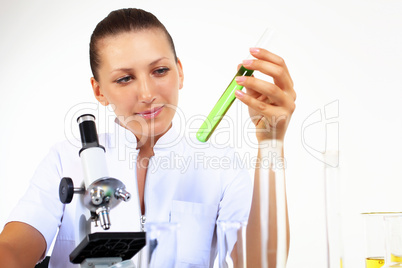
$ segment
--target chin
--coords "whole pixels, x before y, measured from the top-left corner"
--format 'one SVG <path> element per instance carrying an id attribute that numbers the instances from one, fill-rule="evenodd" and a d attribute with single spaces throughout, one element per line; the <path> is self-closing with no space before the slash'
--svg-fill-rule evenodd
<path id="1" fill-rule="evenodd" d="M 162 119 L 160 122 L 152 122 L 151 125 L 149 123 L 145 128 L 143 124 L 136 124 L 128 127 L 129 130 L 134 133 L 137 137 L 141 137 L 142 142 L 146 142 L 147 139 L 151 138 L 155 138 L 159 137 L 168 131 L 172 125 L 172 124 L 171 120 L 170 123 L 165 123 L 169 120 L 164 120 L 162 123 Z"/>
<path id="2" fill-rule="evenodd" d="M 163 135 L 163 134 L 169 130 L 172 125 L 172 124 L 171 120 L 169 124 L 167 124 L 165 123 L 156 125 L 151 129 L 150 130 L 151 135 L 155 137 Z"/>

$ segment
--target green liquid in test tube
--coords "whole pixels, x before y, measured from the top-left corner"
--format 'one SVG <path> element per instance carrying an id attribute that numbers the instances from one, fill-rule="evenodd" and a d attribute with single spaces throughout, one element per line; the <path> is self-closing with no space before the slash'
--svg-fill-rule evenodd
<path id="1" fill-rule="evenodd" d="M 196 134 L 197 139 L 202 142 L 206 142 L 210 137 L 226 113 L 236 98 L 235 93 L 236 90 L 242 90 L 243 86 L 238 85 L 235 80 L 235 77 L 240 76 L 251 76 L 254 71 L 241 66 L 236 74 L 213 108 L 208 116 L 201 126 Z M 261 48 L 265 48 L 270 39 L 274 30 L 267 28 L 255 46 Z"/>

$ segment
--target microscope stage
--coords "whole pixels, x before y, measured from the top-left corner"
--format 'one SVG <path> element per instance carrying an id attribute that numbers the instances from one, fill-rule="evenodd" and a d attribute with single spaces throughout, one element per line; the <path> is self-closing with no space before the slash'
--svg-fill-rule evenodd
<path id="1" fill-rule="evenodd" d="M 82 263 L 85 259 L 90 258 L 121 257 L 123 261 L 130 259 L 145 246 L 146 242 L 145 236 L 145 232 L 97 232 L 99 233 L 88 234 L 85 238 L 73 251 L 69 256 L 72 263 L 78 264 Z"/>

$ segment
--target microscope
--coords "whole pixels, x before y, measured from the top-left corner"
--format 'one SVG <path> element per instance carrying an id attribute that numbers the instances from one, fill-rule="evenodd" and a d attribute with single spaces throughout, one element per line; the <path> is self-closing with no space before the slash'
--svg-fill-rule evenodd
<path id="1" fill-rule="evenodd" d="M 68 204 L 72 201 L 74 194 L 80 195 L 79 205 L 84 207 L 90 211 L 89 224 L 92 222 L 98 227 L 98 222 L 104 231 L 109 230 L 111 225 L 110 214 L 110 210 L 117 206 L 121 201 L 128 202 L 131 197 L 130 193 L 126 191 L 125 186 L 120 180 L 110 177 L 108 173 L 105 154 L 105 148 L 99 144 L 95 121 L 95 117 L 90 114 L 85 114 L 78 117 L 77 120 L 79 127 L 82 146 L 79 152 L 83 170 L 84 180 L 81 187 L 75 188 L 72 179 L 67 177 L 62 178 L 59 187 L 59 195 L 60 201 L 64 204 Z M 145 246 L 145 232 L 101 232 L 91 233 L 90 228 L 83 228 L 86 233 L 84 238 L 73 251 L 69 256 L 72 263 L 76 264 L 80 264 L 82 268 L 90 267 L 93 268 L 100 268 L 107 267 L 131 258 Z"/>

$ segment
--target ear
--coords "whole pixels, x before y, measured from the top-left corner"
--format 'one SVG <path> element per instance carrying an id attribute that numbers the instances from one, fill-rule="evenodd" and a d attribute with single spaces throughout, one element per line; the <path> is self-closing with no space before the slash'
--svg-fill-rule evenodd
<path id="1" fill-rule="evenodd" d="M 181 59 L 178 59 L 177 64 L 178 71 L 179 75 L 180 82 L 179 87 L 179 89 L 182 89 L 183 87 L 184 76 L 182 64 L 180 60 Z"/>
<path id="2" fill-rule="evenodd" d="M 95 97 L 99 102 L 100 103 L 104 106 L 110 105 L 109 104 L 109 103 L 105 96 L 101 93 L 100 85 L 99 84 L 95 79 L 94 77 L 91 77 L 91 83 L 92 87 Z"/>

